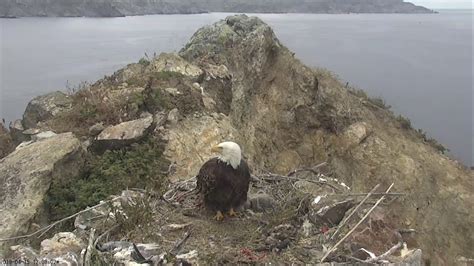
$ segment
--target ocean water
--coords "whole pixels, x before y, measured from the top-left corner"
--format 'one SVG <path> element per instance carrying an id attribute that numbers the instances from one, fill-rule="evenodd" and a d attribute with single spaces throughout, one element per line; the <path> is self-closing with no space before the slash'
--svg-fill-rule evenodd
<path id="1" fill-rule="evenodd" d="M 341 15 L 301 14 L 255 14 L 272 26 L 282 43 L 295 52 L 297 57 L 310 66 L 329 68 L 348 84 L 364 89 L 372 96 L 381 97 L 392 106 L 394 111 L 409 118 L 416 128 L 421 128 L 450 149 L 453 158 L 459 159 L 467 165 L 474 165 L 473 156 L 474 145 L 473 92 L 473 57 L 472 53 L 473 29 L 472 10 L 440 10 L 440 14 L 345 14 Z M 212 23 L 229 15 L 221 13 L 192 15 L 160 15 L 117 18 L 38 18 L 0 19 L 0 117 L 9 121 L 20 118 L 29 100 L 38 95 L 57 90 L 65 90 L 83 81 L 93 81 L 110 74 L 129 63 L 137 61 L 147 53 L 150 57 L 155 53 L 178 51 L 199 27 Z"/>

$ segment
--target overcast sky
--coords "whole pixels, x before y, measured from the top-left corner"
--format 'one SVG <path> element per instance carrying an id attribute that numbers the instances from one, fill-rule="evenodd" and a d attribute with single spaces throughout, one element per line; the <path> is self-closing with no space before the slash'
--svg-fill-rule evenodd
<path id="1" fill-rule="evenodd" d="M 425 7 L 434 9 L 441 8 L 472 8 L 474 0 L 404 0 L 407 2 L 411 2 L 415 4 L 425 6 Z"/>

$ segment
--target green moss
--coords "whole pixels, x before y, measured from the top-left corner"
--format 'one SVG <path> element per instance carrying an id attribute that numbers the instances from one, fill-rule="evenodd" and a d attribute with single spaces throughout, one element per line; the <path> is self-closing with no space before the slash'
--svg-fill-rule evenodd
<path id="1" fill-rule="evenodd" d="M 46 202 L 46 206 L 52 220 L 61 218 L 83 209 L 88 206 L 93 206 L 110 195 L 116 194 L 127 188 L 141 188 L 156 191 L 160 191 L 165 182 L 164 172 L 167 168 L 168 162 L 162 157 L 163 147 L 150 140 L 143 143 L 134 145 L 125 149 L 113 151 L 108 151 L 101 155 L 96 155 L 89 158 L 89 170 L 80 180 L 71 180 L 63 182 L 59 184 L 53 184 L 49 192 Z"/>

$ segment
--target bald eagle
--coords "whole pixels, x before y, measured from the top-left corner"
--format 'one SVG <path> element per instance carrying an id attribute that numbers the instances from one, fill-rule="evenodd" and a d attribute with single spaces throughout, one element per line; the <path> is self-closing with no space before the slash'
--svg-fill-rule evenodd
<path id="1" fill-rule="evenodd" d="M 241 150 L 238 144 L 231 142 L 223 142 L 212 148 L 211 151 L 219 153 L 218 157 L 213 158 L 204 163 L 197 176 L 197 190 L 203 199 L 204 204 L 207 208 L 216 212 L 215 220 L 222 221 L 224 218 L 223 213 L 228 212 L 229 216 L 237 216 L 235 210 L 246 202 L 250 179 L 251 177 L 247 163 L 242 159 Z"/>

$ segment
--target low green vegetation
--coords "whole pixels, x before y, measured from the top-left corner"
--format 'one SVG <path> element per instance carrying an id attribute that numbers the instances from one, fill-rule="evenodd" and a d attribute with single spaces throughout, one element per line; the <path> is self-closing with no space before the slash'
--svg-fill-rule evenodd
<path id="1" fill-rule="evenodd" d="M 166 81 L 174 78 L 177 79 L 182 78 L 185 76 L 181 73 L 172 71 L 159 71 L 161 72 L 157 72 L 153 73 L 152 77 L 158 80 L 166 80 Z"/>
<path id="2" fill-rule="evenodd" d="M 88 161 L 88 170 L 80 180 L 69 180 L 58 183 L 52 185 L 46 203 L 50 215 L 50 219 L 55 220 L 66 216 L 96 204 L 110 195 L 116 194 L 127 188 L 139 188 L 159 192 L 164 186 L 166 182 L 164 178 L 168 163 L 162 156 L 163 148 L 152 140 L 148 140 L 139 144 L 135 144 L 130 147 L 121 150 L 107 151 L 101 155 L 91 155 Z"/>

